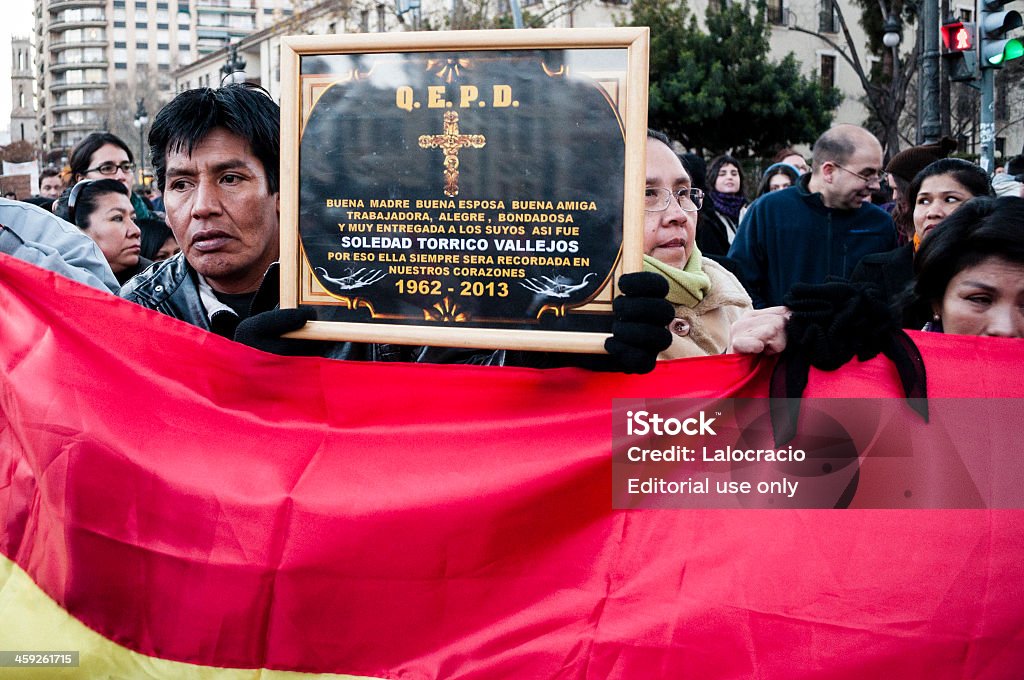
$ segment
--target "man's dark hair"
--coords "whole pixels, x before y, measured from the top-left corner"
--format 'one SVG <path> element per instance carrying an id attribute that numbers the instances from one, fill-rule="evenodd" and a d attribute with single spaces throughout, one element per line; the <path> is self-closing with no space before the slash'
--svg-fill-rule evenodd
<path id="1" fill-rule="evenodd" d="M 109 132 L 93 132 L 86 136 L 73 148 L 69 157 L 69 164 L 73 183 L 83 178 L 86 173 L 90 169 L 90 161 L 93 154 L 102 147 L 109 144 L 119 147 L 126 152 L 129 162 L 134 162 L 133 155 L 130 149 L 125 142 L 115 135 Z"/>
<path id="2" fill-rule="evenodd" d="M 961 271 L 993 256 L 1001 258 L 1012 263 L 1024 265 L 1024 199 L 1016 197 L 991 198 L 979 197 L 966 202 L 952 214 L 924 240 L 914 259 L 916 281 L 913 289 L 914 299 L 932 303 L 941 301 L 952 278 Z"/>
<path id="3" fill-rule="evenodd" d="M 53 211 L 57 216 L 85 230 L 89 228 L 91 215 L 97 208 L 98 199 L 105 194 L 118 193 L 130 198 L 128 190 L 120 181 L 112 179 L 99 179 L 97 180 L 83 180 L 83 186 L 79 188 L 75 197 L 75 204 L 73 208 L 69 208 L 69 200 L 76 187 L 72 186 L 65 190 L 57 201 Z"/>
<path id="4" fill-rule="evenodd" d="M 1024 175 L 1024 155 L 1017 155 L 1005 163 L 1005 172 L 1016 177 L 1020 180 L 1019 176 Z"/>
<path id="5" fill-rule="evenodd" d="M 660 131 L 654 129 L 648 128 L 647 133 L 647 137 L 659 141 L 663 143 L 671 149 L 672 145 L 670 138 L 664 133 Z"/>
<path id="6" fill-rule="evenodd" d="M 40 181 L 46 178 L 53 177 L 59 177 L 60 173 L 60 170 L 52 166 L 49 166 L 40 171 Z"/>
<path id="7" fill-rule="evenodd" d="M 136 219 L 136 223 L 141 232 L 141 246 L 140 255 L 147 259 L 153 260 L 156 254 L 167 240 L 169 238 L 173 237 L 173 233 L 164 220 L 158 218 Z"/>
<path id="8" fill-rule="evenodd" d="M 280 109 L 263 89 L 246 84 L 236 84 L 218 88 L 199 88 L 182 92 L 157 113 L 148 136 L 151 157 L 159 190 L 165 191 L 167 154 L 184 151 L 189 154 L 215 129 L 222 128 L 247 141 L 254 155 L 260 160 L 267 175 L 270 194 L 279 191 L 280 125 Z"/>
<path id="9" fill-rule="evenodd" d="M 692 153 L 677 154 L 686 171 L 690 175 L 693 188 L 699 189 L 705 192 L 707 191 L 707 185 L 706 181 L 707 167 L 706 161 L 700 155 Z"/>

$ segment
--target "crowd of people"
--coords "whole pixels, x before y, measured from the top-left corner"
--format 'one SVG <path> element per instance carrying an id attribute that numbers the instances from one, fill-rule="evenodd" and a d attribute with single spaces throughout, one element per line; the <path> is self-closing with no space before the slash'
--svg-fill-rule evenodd
<path id="1" fill-rule="evenodd" d="M 707 162 L 695 154 L 678 154 L 670 139 L 655 131 L 648 131 L 644 237 L 644 272 L 623 280 L 606 368 L 643 372 L 662 359 L 740 352 L 778 352 L 786 346 L 787 296 L 795 285 L 842 281 L 867 289 L 890 305 L 904 328 L 937 332 L 1024 337 L 1024 157 L 1015 157 L 992 179 L 975 163 L 947 157 L 954 147 L 948 141 L 907 149 L 884 163 L 882 146 L 868 130 L 852 125 L 836 125 L 813 142 L 810 162 L 793 148 L 780 149 L 757 178 L 746 178 L 742 161 L 726 154 Z M 310 309 L 277 310 L 279 219 L 279 109 L 263 91 L 245 86 L 183 91 L 156 115 L 149 137 L 154 180 L 136 188 L 134 156 L 125 142 L 109 132 L 92 132 L 71 151 L 68 171 L 43 170 L 34 213 L 16 212 L 13 200 L 0 203 L 3 251 L 120 294 L 126 299 L 222 335 L 274 352 L 365 359 L 547 365 L 536 357 L 514 360 L 509 352 L 477 352 L 294 340 L 282 336 L 316 317 Z M 90 252 L 107 264 L 107 273 L 83 264 Z M 44 209 L 61 218 L 47 225 Z"/>

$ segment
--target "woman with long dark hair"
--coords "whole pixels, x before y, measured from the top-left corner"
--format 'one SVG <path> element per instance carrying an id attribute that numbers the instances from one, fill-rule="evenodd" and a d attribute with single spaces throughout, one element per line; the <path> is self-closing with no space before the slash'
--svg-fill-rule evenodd
<path id="1" fill-rule="evenodd" d="M 697 244 L 703 254 L 724 256 L 728 254 L 729 248 L 734 238 L 747 203 L 744 191 L 744 179 L 739 162 L 731 156 L 723 155 L 714 159 L 708 169 L 707 178 L 708 200 L 704 202 L 702 227 L 697 234 Z"/>

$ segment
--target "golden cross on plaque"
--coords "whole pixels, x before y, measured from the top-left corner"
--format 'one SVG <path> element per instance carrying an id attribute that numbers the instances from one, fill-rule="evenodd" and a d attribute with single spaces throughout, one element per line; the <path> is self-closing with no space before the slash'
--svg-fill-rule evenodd
<path id="1" fill-rule="evenodd" d="M 418 139 L 419 146 L 424 149 L 439 148 L 444 152 L 444 171 L 445 183 L 444 194 L 449 197 L 456 197 L 459 192 L 458 183 L 459 151 L 464 147 L 481 148 L 487 143 L 483 134 L 460 134 L 458 123 L 459 117 L 457 112 L 449 111 L 444 114 L 443 134 L 437 135 L 421 135 Z"/>

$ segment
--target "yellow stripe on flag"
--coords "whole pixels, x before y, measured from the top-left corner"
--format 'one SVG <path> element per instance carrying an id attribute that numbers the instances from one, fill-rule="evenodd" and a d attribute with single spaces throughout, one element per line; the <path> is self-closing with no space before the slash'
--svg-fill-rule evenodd
<path id="1" fill-rule="evenodd" d="M 0 667 L 1 678 L 124 678 L 193 678 L 203 680 L 300 680 L 308 678 L 350 680 L 383 680 L 366 676 L 290 672 L 261 669 L 233 669 L 204 666 L 157 658 L 138 653 L 121 646 L 90 629 L 71 615 L 41 590 L 19 566 L 5 556 L 0 555 L 0 622 L 0 651 L 49 652 L 79 652 L 79 667 Z"/>

